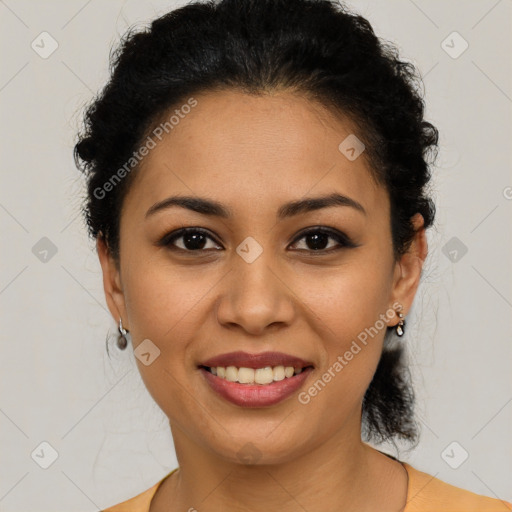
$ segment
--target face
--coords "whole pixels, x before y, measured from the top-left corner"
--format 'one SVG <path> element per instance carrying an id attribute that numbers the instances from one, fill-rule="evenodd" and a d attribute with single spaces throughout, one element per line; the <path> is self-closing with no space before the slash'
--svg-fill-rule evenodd
<path id="1" fill-rule="evenodd" d="M 347 158 L 337 147 L 355 131 L 349 120 L 336 117 L 320 105 L 288 92 L 258 97 L 232 91 L 196 94 L 197 105 L 152 149 L 135 177 L 123 204 L 120 228 L 120 265 L 118 269 L 101 241 L 97 242 L 108 305 L 117 324 L 121 316 L 124 328 L 130 329 L 134 350 L 149 353 L 146 363 L 136 358 L 141 375 L 152 396 L 168 417 L 172 428 L 195 444 L 224 459 L 237 461 L 249 444 L 257 451 L 259 464 L 290 460 L 336 436 L 360 440 L 361 403 L 378 363 L 387 326 L 399 323 L 392 306 L 401 304 L 406 314 L 415 294 L 426 249 L 423 230 L 401 260 L 394 261 L 390 225 L 390 208 L 387 190 L 372 179 L 364 152 L 355 160 Z M 303 360 L 304 364 L 281 358 L 252 361 L 228 356 L 219 367 L 303 366 L 302 372 L 269 385 L 232 383 L 202 367 L 212 357 L 240 351 L 250 354 L 277 352 Z M 205 207 L 192 209 L 175 204 L 165 206 L 160 203 L 173 196 L 188 196 L 214 202 L 224 213 Z M 316 208 L 283 206 L 335 194 L 339 197 L 326 206 L 319 201 Z M 275 368 L 270 378 L 282 378 L 282 371 Z M 250 370 L 237 377 L 251 380 Z M 268 376 L 268 369 L 253 375 Z M 188 235 L 178 232 L 189 227 Z"/>

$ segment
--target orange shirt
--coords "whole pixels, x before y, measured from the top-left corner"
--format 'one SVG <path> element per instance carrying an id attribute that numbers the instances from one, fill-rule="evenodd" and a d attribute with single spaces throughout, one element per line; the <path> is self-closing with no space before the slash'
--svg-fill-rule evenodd
<path id="1" fill-rule="evenodd" d="M 400 461 L 408 472 L 409 478 L 407 494 L 407 503 L 404 512 L 503 512 L 512 511 L 512 504 L 506 501 L 476 494 L 458 487 L 453 486 L 415 468 L 404 462 Z M 178 468 L 176 468 L 149 489 L 130 499 L 119 504 L 106 509 L 102 512 L 149 512 L 150 503 L 159 485 Z"/>

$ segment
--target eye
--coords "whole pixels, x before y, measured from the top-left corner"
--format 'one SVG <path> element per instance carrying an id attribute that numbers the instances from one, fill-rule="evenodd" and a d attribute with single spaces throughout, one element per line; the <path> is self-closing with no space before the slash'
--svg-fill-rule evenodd
<path id="1" fill-rule="evenodd" d="M 209 232 L 200 228 L 188 227 L 190 228 L 183 228 L 168 234 L 163 237 L 157 245 L 165 246 L 173 250 L 180 250 L 188 252 L 193 252 L 212 249 L 212 247 L 206 247 L 208 239 L 213 241 L 218 245 Z M 181 246 L 176 245 L 175 241 L 182 239 Z"/>
<path id="2" fill-rule="evenodd" d="M 351 241 L 349 237 L 339 231 L 321 227 L 317 227 L 301 233 L 299 237 L 295 239 L 292 245 L 294 245 L 300 240 L 305 239 L 306 248 L 301 250 L 305 250 L 311 252 L 328 253 L 339 250 L 343 248 L 350 248 L 357 247 L 357 244 Z M 328 244 L 329 238 L 338 243 L 333 247 Z"/>
<path id="3" fill-rule="evenodd" d="M 209 250 L 219 250 L 220 246 L 208 231 L 201 228 L 189 227 L 177 230 L 164 236 L 158 243 L 159 246 L 164 246 L 172 250 L 177 250 L 187 252 L 197 252 Z M 315 227 L 301 233 L 300 236 L 296 237 L 292 245 L 296 245 L 298 241 L 305 239 L 306 248 L 297 250 L 315 253 L 330 253 L 345 248 L 357 247 L 358 245 L 351 241 L 349 237 L 339 231 L 323 227 Z M 335 241 L 334 247 L 329 245 L 328 240 L 330 239 Z M 208 241 L 214 242 L 214 247 L 208 247 Z M 175 243 L 181 240 L 180 245 Z"/>

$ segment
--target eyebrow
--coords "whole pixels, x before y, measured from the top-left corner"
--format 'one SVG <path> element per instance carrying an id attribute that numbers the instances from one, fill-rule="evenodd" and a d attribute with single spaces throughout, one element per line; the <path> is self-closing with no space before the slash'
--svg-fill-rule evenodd
<path id="1" fill-rule="evenodd" d="M 277 211 L 277 218 L 281 220 L 287 218 L 297 215 L 329 207 L 340 206 L 350 207 L 366 215 L 367 213 L 363 206 L 355 200 L 347 196 L 337 193 L 324 196 L 307 198 L 294 201 L 283 204 Z M 204 215 L 228 218 L 233 216 L 232 210 L 221 203 L 210 199 L 192 196 L 172 196 L 156 203 L 149 208 L 145 215 L 146 219 L 158 212 L 176 206 L 181 207 Z"/>

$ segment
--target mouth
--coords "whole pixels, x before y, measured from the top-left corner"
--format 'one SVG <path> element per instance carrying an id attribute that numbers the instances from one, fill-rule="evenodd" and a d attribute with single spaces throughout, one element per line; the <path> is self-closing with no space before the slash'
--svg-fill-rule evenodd
<path id="1" fill-rule="evenodd" d="M 211 367 L 201 365 L 198 367 L 209 372 L 213 375 L 230 382 L 236 382 L 242 384 L 252 385 L 254 384 L 263 386 L 291 378 L 300 374 L 303 370 L 312 369 L 313 365 L 308 365 L 304 367 L 298 367 L 278 365 L 273 367 L 269 366 L 259 368 L 237 367 L 232 365 L 225 367 L 221 366 Z"/>
<path id="2" fill-rule="evenodd" d="M 200 364 L 199 367 L 222 379 L 232 382 L 237 382 L 243 384 L 269 385 L 273 382 L 281 381 L 299 374 L 304 370 L 313 367 L 313 362 L 306 361 L 301 358 L 280 352 L 264 352 L 256 354 L 252 354 L 241 351 L 237 351 L 216 356 L 209 359 Z"/>
<path id="3" fill-rule="evenodd" d="M 210 389 L 223 398 L 236 405 L 244 407 L 262 407 L 276 404 L 291 395 L 301 387 L 314 368 L 314 364 L 300 358 L 282 353 L 274 352 L 267 352 L 259 354 L 250 354 L 243 352 L 235 352 L 214 357 L 198 365 L 199 369 Z"/>

